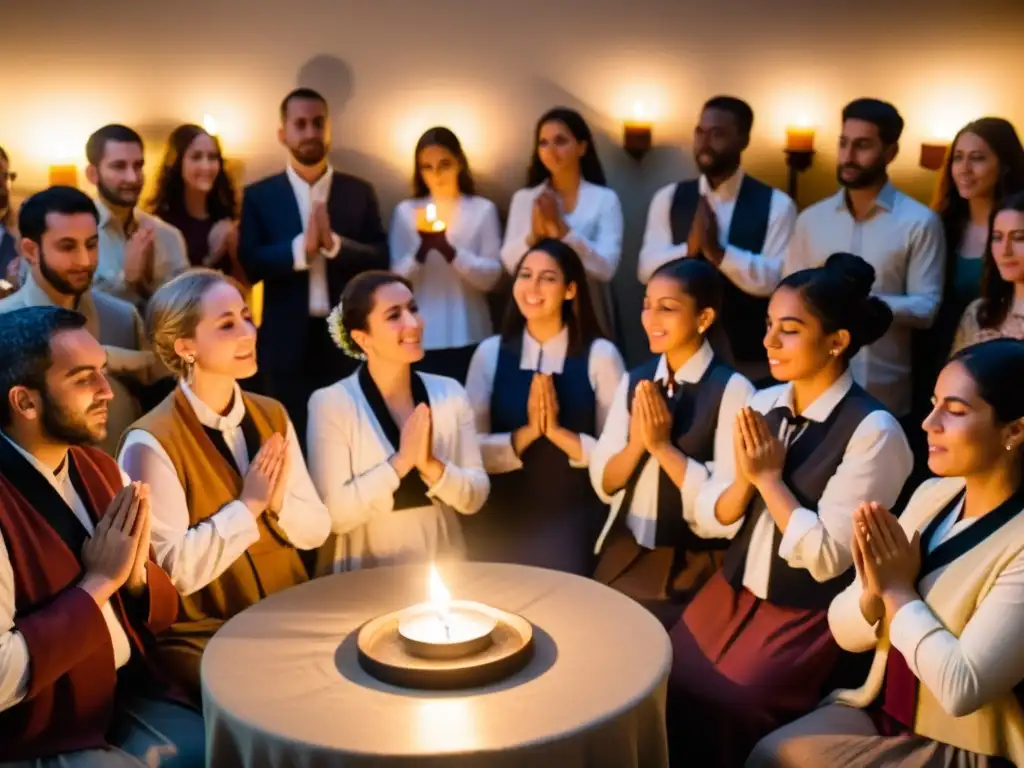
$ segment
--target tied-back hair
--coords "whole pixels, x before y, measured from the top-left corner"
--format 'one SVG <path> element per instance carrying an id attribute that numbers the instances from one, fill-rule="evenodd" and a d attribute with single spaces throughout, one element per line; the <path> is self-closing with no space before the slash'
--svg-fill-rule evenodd
<path id="1" fill-rule="evenodd" d="M 175 349 L 175 341 L 180 338 L 192 338 L 201 319 L 202 309 L 201 303 L 204 296 L 213 286 L 223 283 L 229 284 L 238 290 L 240 295 L 244 296 L 244 290 L 233 278 L 213 269 L 197 267 L 188 270 L 163 285 L 155 292 L 147 303 L 145 324 L 147 336 L 152 343 L 154 352 L 163 364 L 179 378 L 186 377 L 186 365 Z"/>
<path id="2" fill-rule="evenodd" d="M 720 320 L 723 302 L 723 279 L 717 269 L 702 259 L 681 259 L 666 263 L 657 269 L 652 275 L 649 282 L 657 278 L 665 278 L 674 281 L 686 295 L 690 296 L 694 301 L 698 312 L 709 308 L 715 311 L 715 319 L 705 331 L 704 336 L 718 359 L 732 366 L 734 362 L 731 345 Z"/>
<path id="3" fill-rule="evenodd" d="M 892 311 L 885 302 L 870 294 L 875 278 L 875 269 L 861 257 L 849 253 L 841 252 L 830 255 L 823 266 L 798 271 L 783 279 L 776 290 L 787 288 L 799 291 L 808 309 L 819 321 L 827 335 L 844 329 L 850 334 L 850 342 L 842 356 L 842 361 L 847 365 L 860 349 L 875 342 L 887 332 L 893 320 Z"/>
<path id="4" fill-rule="evenodd" d="M 997 203 L 1011 194 L 1024 190 L 1024 147 L 1012 124 L 1003 118 L 995 117 L 984 117 L 969 123 L 959 130 L 951 143 L 944 161 L 944 166 L 937 183 L 931 206 L 940 218 L 944 232 L 948 255 L 945 264 L 944 300 L 952 296 L 955 289 L 956 250 L 959 246 L 970 219 L 968 201 L 960 196 L 952 176 L 953 156 L 961 136 L 966 133 L 974 134 L 985 142 L 996 157 L 999 167 L 999 174 L 994 192 L 994 198 Z"/>
<path id="5" fill-rule="evenodd" d="M 359 347 L 351 335 L 351 330 L 369 331 L 368 319 L 376 303 L 376 293 L 380 288 L 394 284 L 401 284 L 414 294 L 412 283 L 404 277 L 392 272 L 381 270 L 371 270 L 361 273 L 348 282 L 341 296 L 341 321 L 343 326 L 340 330 L 346 343 L 358 351 Z"/>
<path id="6" fill-rule="evenodd" d="M 586 142 L 587 146 L 584 154 L 580 159 L 581 176 L 585 181 L 602 186 L 607 186 L 606 178 L 596 150 L 591 130 L 582 116 L 576 111 L 562 106 L 547 111 L 537 122 L 534 133 L 534 148 L 530 166 L 528 171 L 527 186 L 534 187 L 550 179 L 550 173 L 540 159 L 538 150 L 541 127 L 549 122 L 560 122 L 565 126 L 578 142 Z"/>
<path id="7" fill-rule="evenodd" d="M 169 137 L 155 191 L 149 203 L 150 212 L 162 218 L 181 217 L 187 214 L 185 207 L 185 193 L 186 189 L 182 168 L 185 156 L 195 139 L 200 136 L 209 136 L 215 145 L 220 166 L 206 200 L 208 218 L 213 222 L 236 217 L 237 211 L 237 195 L 225 168 L 221 146 L 217 137 L 209 134 L 200 126 L 193 124 L 185 124 L 176 128 Z"/>
<path id="8" fill-rule="evenodd" d="M 989 226 L 989 237 L 983 257 L 981 284 L 981 300 L 976 313 L 979 327 L 991 329 L 1000 327 L 1006 319 L 1014 300 L 1014 285 L 1001 277 L 992 252 L 991 236 L 996 216 L 1002 211 L 1011 211 L 1024 212 L 1024 191 L 1018 191 L 1001 201 L 994 207 Z"/>
<path id="9" fill-rule="evenodd" d="M 458 187 L 461 194 L 468 196 L 476 195 L 475 182 L 470 169 L 468 161 L 461 143 L 455 133 L 446 127 L 439 126 L 428 129 L 418 140 L 414 153 L 414 173 L 412 182 L 414 197 L 422 198 L 429 196 L 429 191 L 423 179 L 419 164 L 420 153 L 428 147 L 437 146 L 445 149 L 452 154 L 460 166 L 458 177 Z"/>
<path id="10" fill-rule="evenodd" d="M 1024 341 L 1010 338 L 997 338 L 969 346 L 954 354 L 948 364 L 957 362 L 963 365 L 972 379 L 980 397 L 991 406 L 999 424 L 1005 424 L 1024 418 L 1024 399 L 1020 395 L 1020 384 L 1024 379 Z"/>
<path id="11" fill-rule="evenodd" d="M 606 337 L 596 315 L 585 270 L 579 257 L 573 248 L 560 240 L 548 238 L 540 241 L 526 252 L 517 265 L 512 278 L 515 282 L 526 258 L 532 252 L 539 251 L 548 255 L 558 264 L 566 284 L 576 284 L 576 294 L 574 298 L 563 302 L 562 311 L 562 322 L 568 330 L 567 356 L 579 355 L 588 350 L 594 340 Z M 500 336 L 505 344 L 521 342 L 526 322 L 514 298 L 508 302 Z"/>

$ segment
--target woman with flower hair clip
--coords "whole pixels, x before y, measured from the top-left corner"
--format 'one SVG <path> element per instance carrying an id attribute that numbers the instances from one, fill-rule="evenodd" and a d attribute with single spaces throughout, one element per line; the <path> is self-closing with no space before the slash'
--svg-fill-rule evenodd
<path id="1" fill-rule="evenodd" d="M 476 514 L 488 496 L 490 484 L 483 466 L 472 411 L 461 384 L 447 377 L 413 371 L 412 366 L 423 358 L 423 322 L 409 281 L 391 272 L 373 271 L 360 274 L 345 287 L 341 301 L 328 318 L 328 328 L 337 345 L 348 355 L 364 362 L 354 374 L 314 393 L 309 402 L 308 452 L 313 481 L 331 513 L 335 532 L 322 549 L 317 571 L 322 573 L 465 556 L 458 515 Z"/>

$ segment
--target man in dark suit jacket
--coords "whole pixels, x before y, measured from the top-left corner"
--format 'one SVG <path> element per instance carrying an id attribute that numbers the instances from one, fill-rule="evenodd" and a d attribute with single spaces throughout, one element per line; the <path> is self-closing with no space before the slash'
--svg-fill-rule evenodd
<path id="1" fill-rule="evenodd" d="M 327 158 L 330 139 L 329 109 L 322 95 L 310 89 L 300 88 L 291 92 L 281 103 L 279 140 L 290 152 L 290 161 L 286 171 L 254 183 L 245 189 L 240 226 L 239 259 L 250 281 L 264 283 L 263 319 L 258 338 L 258 358 L 271 394 L 283 402 L 301 439 L 304 443 L 308 399 L 314 390 L 331 384 L 355 369 L 355 362 L 345 357 L 334 345 L 327 331 L 326 316 L 337 303 L 347 282 L 364 270 L 389 268 L 386 238 L 374 189 L 364 180 L 332 170 Z"/>

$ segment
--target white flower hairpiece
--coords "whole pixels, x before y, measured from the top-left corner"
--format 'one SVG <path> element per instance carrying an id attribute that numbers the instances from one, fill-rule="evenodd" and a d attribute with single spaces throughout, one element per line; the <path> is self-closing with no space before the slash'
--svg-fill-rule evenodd
<path id="1" fill-rule="evenodd" d="M 366 356 L 354 341 L 344 325 L 343 320 L 343 306 L 340 301 L 327 317 L 327 323 L 328 331 L 335 345 L 348 357 L 359 360 L 365 360 Z"/>

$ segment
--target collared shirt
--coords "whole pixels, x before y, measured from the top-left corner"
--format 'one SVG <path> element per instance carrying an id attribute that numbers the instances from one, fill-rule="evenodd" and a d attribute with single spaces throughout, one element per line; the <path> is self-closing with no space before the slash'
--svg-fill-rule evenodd
<path id="1" fill-rule="evenodd" d="M 15 591 L 14 578 L 8 551 L 0 533 L 0 712 L 13 707 L 25 697 L 28 689 L 31 660 L 23 636 L 14 630 L 15 610 Z M 12 445 L 57 491 L 90 536 L 95 532 L 90 515 L 71 482 L 67 457 L 55 474 L 6 435 L 0 435 Z M 109 600 L 100 609 L 111 637 L 115 665 L 118 669 L 128 663 L 131 655 L 130 642 Z M 130 481 L 121 474 L 125 485 Z M 107 510 L 96 510 L 100 515 Z"/>
<path id="2" fill-rule="evenodd" d="M 753 253 L 729 244 L 728 239 L 738 196 L 745 174 L 744 170 L 740 169 L 716 188 L 712 188 L 705 175 L 701 175 L 698 180 L 699 194 L 708 200 L 717 218 L 719 243 L 725 252 L 719 270 L 739 288 L 750 295 L 762 297 L 770 295 L 780 280 L 786 251 L 797 216 L 796 206 L 788 195 L 777 189 L 772 190 L 767 231 L 761 253 Z M 643 243 L 638 260 L 638 278 L 645 284 L 657 269 L 666 263 L 689 255 L 687 240 L 675 245 L 671 225 L 671 208 L 678 184 L 674 183 L 659 190 L 652 199 L 649 209 Z"/>
<path id="3" fill-rule="evenodd" d="M 913 465 L 913 457 L 903 431 L 895 417 L 887 411 L 881 410 L 865 416 L 850 439 L 839 467 L 827 483 L 815 510 L 799 507 L 793 510 L 777 552 L 791 567 L 806 569 L 819 583 L 838 576 L 851 566 L 852 514 L 864 500 L 873 500 L 889 509 L 895 503 Z M 711 477 L 700 492 L 696 504 L 696 531 L 705 538 L 731 538 L 738 533 L 744 517 L 727 526 L 718 521 L 714 511 L 720 497 L 734 483 L 736 471 L 731 428 Z M 775 522 L 759 495 L 749 513 L 757 517 L 750 543 L 743 580 L 744 586 L 757 597 L 766 599 L 768 591 Z M 848 370 L 799 415 L 810 421 L 824 422 L 853 386 L 853 378 Z M 794 413 L 792 384 L 783 384 L 755 393 L 748 404 L 755 410 L 765 415 L 775 407 L 785 407 Z M 796 431 L 784 420 L 778 436 L 788 446 L 801 439 L 804 430 Z"/>
<path id="4" fill-rule="evenodd" d="M 754 392 L 754 387 L 741 374 L 733 373 L 726 386 L 719 407 L 714 443 L 714 459 L 706 465 L 688 456 L 681 492 L 683 518 L 690 526 L 696 529 L 696 499 L 720 455 L 731 443 L 726 443 L 725 436 L 731 435 L 736 416 Z M 610 414 L 591 457 L 590 470 L 592 484 L 598 496 L 611 506 L 611 513 L 597 545 L 598 550 L 619 512 L 625 496 L 625 488 L 609 496 L 603 489 L 604 473 L 608 463 L 626 447 L 629 439 L 630 413 L 627 406 L 629 378 L 628 372 L 621 379 L 615 391 Z M 650 549 L 654 548 L 658 511 L 660 464 L 652 457 L 641 471 L 626 519 L 637 543 Z M 714 352 L 706 340 L 699 350 L 675 372 L 670 383 L 668 366 L 664 354 L 660 358 L 654 379 L 670 388 L 699 382 L 713 361 Z"/>
<path id="5" fill-rule="evenodd" d="M 125 254 L 128 237 L 121 222 L 100 198 L 94 200 L 99 213 L 98 243 L 98 264 L 94 279 L 94 288 L 126 300 L 138 306 L 144 305 L 147 297 L 172 278 L 190 268 L 185 242 L 180 231 L 157 217 L 136 208 L 133 212 L 133 220 L 139 225 L 151 226 L 154 230 L 151 279 L 144 287 L 145 296 L 124 280 Z"/>
<path id="6" fill-rule="evenodd" d="M 492 433 L 490 413 L 491 398 L 494 388 L 501 336 L 492 336 L 479 345 L 470 363 L 467 376 L 466 391 L 474 413 L 485 467 L 490 474 L 498 474 L 521 469 L 523 465 L 512 446 L 512 435 L 508 433 Z M 600 434 L 606 421 L 616 389 L 624 371 L 624 364 L 618 349 L 607 339 L 597 339 L 592 344 L 588 359 L 588 378 L 595 394 L 596 430 Z M 531 370 L 546 374 L 562 374 L 568 349 L 568 329 L 564 328 L 541 345 L 524 328 L 519 370 Z M 579 461 L 568 460 L 573 467 L 588 466 L 597 435 L 580 434 L 582 456 Z"/>
<path id="7" fill-rule="evenodd" d="M 784 274 L 823 265 L 832 253 L 847 252 L 859 255 L 874 267 L 876 274 L 873 293 L 888 304 L 895 316 L 888 333 L 875 343 L 862 349 L 852 361 L 851 367 L 855 380 L 899 416 L 908 415 L 911 405 L 911 335 L 913 330 L 931 327 L 941 300 L 944 276 L 945 236 L 938 216 L 927 207 L 906 195 L 887 182 L 876 197 L 871 212 L 865 219 L 856 220 L 848 208 L 845 189 L 800 213 L 785 261 Z"/>
<path id="8" fill-rule="evenodd" d="M 215 580 L 261 536 L 254 515 L 241 500 L 232 501 L 199 525 L 191 527 L 185 491 L 170 458 L 157 439 L 142 429 L 132 429 L 126 435 L 117 461 L 129 477 L 150 484 L 152 504 L 152 541 L 158 562 L 182 594 L 192 594 Z M 331 519 L 310 478 L 293 426 L 289 420 L 285 437 L 288 444 L 290 467 L 282 508 L 278 515 L 278 524 L 297 549 L 312 549 L 323 543 L 331 530 Z M 230 411 L 224 417 L 211 409 L 182 381 L 179 385 L 202 426 L 220 431 L 242 477 L 248 470 L 250 461 L 241 424 L 245 414 L 244 402 L 237 384 Z"/>
<path id="9" fill-rule="evenodd" d="M 331 311 L 325 259 L 336 257 L 341 249 L 341 238 L 332 232 L 333 247 L 329 250 L 321 248 L 310 260 L 307 256 L 305 246 L 305 237 L 314 204 L 319 202 L 325 204 L 329 200 L 334 172 L 333 168 L 328 164 L 323 175 L 311 184 L 305 181 L 289 163 L 286 169 L 286 174 L 295 195 L 303 230 L 293 241 L 292 249 L 295 271 L 309 270 L 309 314 L 314 317 L 326 317 Z"/>

